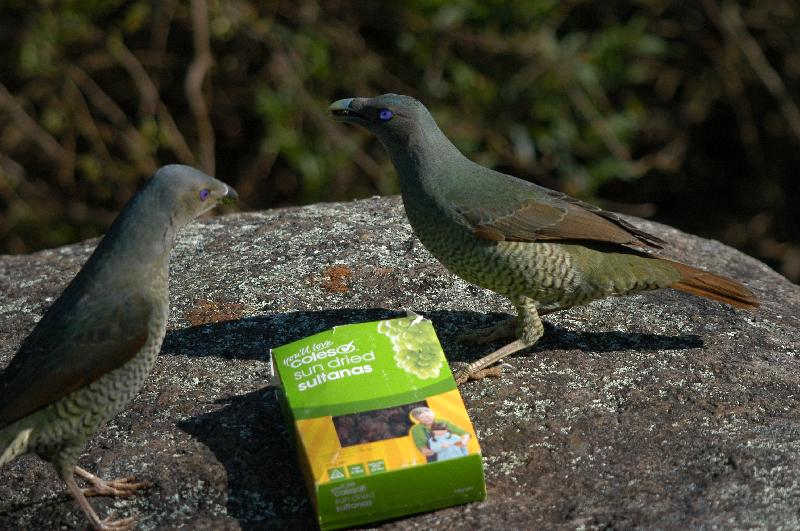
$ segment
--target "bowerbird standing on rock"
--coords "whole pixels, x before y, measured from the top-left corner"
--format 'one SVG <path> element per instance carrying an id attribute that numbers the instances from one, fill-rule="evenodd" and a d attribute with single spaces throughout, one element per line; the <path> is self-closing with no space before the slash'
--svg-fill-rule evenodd
<path id="1" fill-rule="evenodd" d="M 25 453 L 34 453 L 51 462 L 95 529 L 129 529 L 136 523 L 133 517 L 101 520 L 86 499 L 86 495 L 127 495 L 148 485 L 129 478 L 107 482 L 77 466 L 78 457 L 87 441 L 99 427 L 116 415 L 136 396 L 154 365 L 165 335 L 168 312 L 168 274 L 170 253 L 178 230 L 225 198 L 236 199 L 236 192 L 224 183 L 188 166 L 170 165 L 161 168 L 125 206 L 82 269 L 43 316 L 0 376 L 0 466 Z M 83 490 L 76 484 L 74 473 L 86 480 L 92 487 Z"/>
<path id="2" fill-rule="evenodd" d="M 545 332 L 540 316 L 602 298 L 668 287 L 720 301 L 738 308 L 757 308 L 755 295 L 734 280 L 652 254 L 666 242 L 639 229 L 617 215 L 560 193 L 478 165 L 464 156 L 441 131 L 429 111 L 417 99 L 392 93 L 372 98 L 349 98 L 334 102 L 329 108 L 335 119 L 365 127 L 377 137 L 388 152 L 399 177 L 404 207 L 412 228 L 424 246 L 452 272 L 467 281 L 505 296 L 516 308 L 518 317 L 463 337 L 468 341 L 481 343 L 511 336 L 517 339 L 456 373 L 459 383 L 489 374 L 487 367 L 506 356 L 536 343 Z"/>

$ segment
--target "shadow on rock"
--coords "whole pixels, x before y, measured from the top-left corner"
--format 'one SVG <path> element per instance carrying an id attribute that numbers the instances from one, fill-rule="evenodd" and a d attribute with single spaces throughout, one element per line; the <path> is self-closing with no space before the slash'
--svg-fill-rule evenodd
<path id="1" fill-rule="evenodd" d="M 297 462 L 296 453 L 282 416 L 275 388 L 267 387 L 260 390 L 220 400 L 224 408 L 182 421 L 177 426 L 208 447 L 227 471 L 228 482 L 227 511 L 246 529 L 316 527 L 314 518 Z M 382 309 L 339 309 L 265 315 L 230 321 L 212 323 L 170 332 L 164 344 L 164 353 L 197 356 L 218 356 L 233 359 L 266 359 L 269 349 L 339 325 L 403 316 L 405 312 Z M 704 345 L 697 335 L 669 336 L 639 333 L 574 331 L 546 323 L 545 337 L 534 347 L 534 351 L 577 349 L 588 352 L 651 351 L 698 348 Z M 444 349 L 451 361 L 475 359 L 489 350 L 489 345 L 469 347 L 458 344 L 456 338 L 466 329 L 485 326 L 509 316 L 465 311 L 433 311 L 425 314 L 434 324 Z"/>
<path id="2" fill-rule="evenodd" d="M 701 337 L 695 334 L 687 334 L 675 336 L 645 333 L 615 331 L 607 332 L 576 331 L 546 322 L 544 336 L 535 346 L 519 353 L 576 349 L 585 352 L 619 352 L 624 351 L 655 352 L 663 350 L 681 350 L 702 348 L 704 344 Z M 449 361 L 472 361 L 503 344 L 502 340 L 482 345 L 462 345 L 457 340 L 458 336 L 472 329 L 489 326 L 512 316 L 508 314 L 494 313 L 489 314 L 467 311 L 435 311 L 424 314 L 433 322 Z"/>
<path id="3" fill-rule="evenodd" d="M 303 311 L 261 315 L 236 320 L 216 322 L 170 331 L 165 339 L 161 354 L 183 354 L 191 356 L 213 356 L 231 359 L 266 359 L 270 349 L 337 326 L 404 316 L 405 311 L 380 308 L 370 309 L 345 308 L 315 311 Z M 619 331 L 604 332 L 575 331 L 545 322 L 545 334 L 532 351 L 576 349 L 586 352 L 612 352 L 632 350 L 646 352 L 700 348 L 704 345 L 701 337 L 693 334 L 675 336 Z M 509 317 L 508 314 L 465 311 L 437 310 L 423 314 L 433 321 L 443 347 L 449 359 L 462 361 L 487 352 L 488 345 L 464 346 L 457 342 L 457 337 L 467 330 L 487 326 Z"/>
<path id="4" fill-rule="evenodd" d="M 313 509 L 310 505 L 297 461 L 296 451 L 284 424 L 274 387 L 267 388 L 217 401 L 226 405 L 217 411 L 193 417 L 178 423 L 178 427 L 208 447 L 226 470 L 228 481 L 227 512 L 238 520 L 243 529 L 313 529 L 316 525 Z"/>
<path id="5" fill-rule="evenodd" d="M 545 334 L 536 347 L 537 351 L 557 349 L 576 349 L 586 352 L 607 352 L 628 351 L 651 352 L 666 350 L 681 350 L 701 348 L 705 345 L 700 335 L 692 334 L 686 334 L 674 336 L 620 331 L 601 332 L 574 331 L 555 325 L 545 323 Z"/>
<path id="6" fill-rule="evenodd" d="M 262 315 L 227 321 L 215 322 L 168 332 L 163 343 L 162 355 L 179 354 L 191 356 L 212 356 L 230 359 L 266 359 L 270 349 L 323 331 L 334 326 L 392 318 L 404 315 L 402 311 L 382 309 L 348 309 L 301 311 Z"/>

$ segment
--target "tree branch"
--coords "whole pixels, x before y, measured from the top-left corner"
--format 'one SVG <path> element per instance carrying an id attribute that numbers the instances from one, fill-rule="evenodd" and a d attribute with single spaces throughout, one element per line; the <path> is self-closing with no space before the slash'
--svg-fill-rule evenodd
<path id="1" fill-rule="evenodd" d="M 738 5 L 734 2 L 726 2 L 721 10 L 714 0 L 704 0 L 704 5 L 710 17 L 739 48 L 763 84 L 771 94 L 778 104 L 786 121 L 796 137 L 800 140 L 800 109 L 789 93 L 780 76 L 770 64 L 757 41 L 749 32 L 741 17 Z"/>
<path id="2" fill-rule="evenodd" d="M 166 106 L 161 100 L 157 88 L 138 59 L 125 45 L 121 38 L 111 38 L 109 42 L 108 50 L 130 75 L 137 87 L 141 96 L 140 115 L 145 116 L 157 115 L 165 128 L 170 140 L 171 146 L 180 161 L 185 164 L 196 165 L 196 159 Z"/>
<path id="3" fill-rule="evenodd" d="M 327 115 L 304 87 L 301 77 L 297 73 L 295 63 L 278 40 L 266 35 L 265 39 L 270 46 L 274 54 L 274 60 L 284 75 L 284 80 L 293 87 L 304 104 L 304 108 L 308 110 L 310 118 L 319 129 L 326 132 L 333 143 L 340 148 L 345 148 L 349 150 L 353 161 L 371 180 L 377 191 L 381 194 L 389 193 L 384 183 L 383 172 L 379 164 L 350 140 L 348 136 L 342 134 L 340 126 Z"/>
<path id="4" fill-rule="evenodd" d="M 24 109 L 2 83 L 0 83 L 0 107 L 4 108 L 14 121 L 16 126 L 27 136 L 39 145 L 47 155 L 54 159 L 58 164 L 68 164 L 72 159 L 71 155 L 51 134 L 41 127 L 35 120 L 30 117 Z"/>
<path id="5" fill-rule="evenodd" d="M 193 36 L 195 57 L 187 73 L 184 86 L 187 98 L 197 126 L 201 166 L 205 172 L 213 175 L 215 170 L 215 141 L 213 127 L 209 115 L 209 111 L 203 93 L 203 86 L 205 78 L 214 63 L 210 47 L 208 12 L 206 0 L 192 0 L 191 9 L 194 32 Z"/>
<path id="6" fill-rule="evenodd" d="M 146 141 L 141 134 L 130 122 L 124 112 L 108 94 L 82 69 L 75 65 L 71 65 L 66 73 L 77 86 L 89 99 L 92 105 L 103 114 L 120 133 L 127 148 L 131 159 L 143 174 L 152 174 L 158 167 L 157 163 L 149 152 Z"/>

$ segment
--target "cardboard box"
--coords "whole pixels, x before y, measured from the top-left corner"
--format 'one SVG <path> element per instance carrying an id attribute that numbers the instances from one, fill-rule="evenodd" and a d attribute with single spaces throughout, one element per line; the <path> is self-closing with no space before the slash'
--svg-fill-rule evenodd
<path id="1" fill-rule="evenodd" d="M 430 321 L 413 314 L 403 318 L 341 326 L 272 350 L 273 371 L 280 387 L 284 412 L 294 432 L 302 470 L 322 529 L 335 529 L 485 499 L 485 486 L 480 448 L 464 405 Z"/>

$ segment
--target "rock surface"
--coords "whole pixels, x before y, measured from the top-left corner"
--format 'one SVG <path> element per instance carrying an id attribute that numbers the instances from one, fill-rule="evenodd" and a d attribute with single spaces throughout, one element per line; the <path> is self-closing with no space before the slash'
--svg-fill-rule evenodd
<path id="1" fill-rule="evenodd" d="M 696 238 L 662 225 L 634 219 L 636 224 L 672 243 L 667 255 L 743 280 L 763 302 L 754 314 L 670 290 L 598 302 L 548 317 L 544 340 L 511 359 L 503 377 L 465 384 L 461 389 L 482 444 L 488 488 L 487 501 L 379 524 L 384 529 L 474 528 L 623 529 L 636 527 L 800 529 L 800 288 L 760 263 L 717 242 Z M 93 498 L 99 514 L 139 515 L 139 529 L 287 529 L 313 526 L 313 514 L 269 377 L 268 349 L 339 324 L 387 318 L 409 308 L 432 318 L 450 361 L 474 360 L 490 347 L 463 347 L 454 341 L 461 329 L 490 324 L 513 310 L 503 298 L 455 279 L 427 253 L 410 231 L 397 197 L 226 216 L 195 223 L 181 233 L 172 258 L 170 327 L 158 364 L 136 401 L 92 438 L 79 464 L 108 479 L 132 474 L 155 483 L 145 494 L 128 499 Z M 30 255 L 0 257 L 0 367 L 5 366 L 39 317 L 86 260 L 96 240 Z M 0 529 L 84 528 L 85 519 L 49 465 L 30 455 L 0 469 Z"/>

